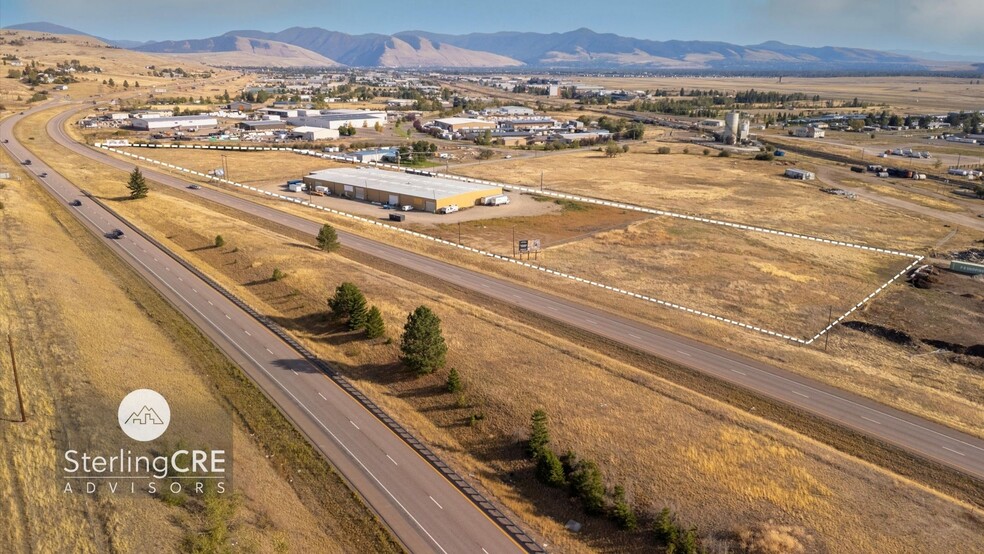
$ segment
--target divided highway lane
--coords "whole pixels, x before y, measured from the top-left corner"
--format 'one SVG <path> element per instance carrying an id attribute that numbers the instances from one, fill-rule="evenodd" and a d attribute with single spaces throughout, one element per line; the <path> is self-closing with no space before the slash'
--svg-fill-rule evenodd
<path id="1" fill-rule="evenodd" d="M 339 231 L 340 240 L 347 246 L 471 290 L 490 296 L 662 358 L 670 360 L 824 418 L 918 455 L 944 464 L 973 477 L 984 480 L 984 443 L 981 439 L 825 384 L 737 354 L 569 300 L 486 275 L 350 233 Z M 250 201 L 217 188 L 205 187 L 194 193 L 255 216 L 280 223 L 312 235 L 318 232 L 320 224 L 284 211 Z M 63 127 L 70 113 L 65 113 L 53 119 L 48 126 L 48 132 L 57 142 L 87 157 L 126 171 L 133 167 L 132 163 L 117 159 L 77 143 L 65 134 Z M 189 182 L 148 168 L 144 173 L 150 179 L 172 187 L 186 188 Z"/>
<path id="2" fill-rule="evenodd" d="M 0 137 L 9 141 L 2 144 L 17 160 L 32 159 L 34 163 L 26 169 L 38 175 L 46 171 L 47 177 L 37 179 L 65 204 L 81 199 L 81 206 L 69 208 L 82 223 L 121 253 L 123 258 L 150 282 L 252 378 L 367 501 L 411 552 L 470 553 L 501 553 L 522 551 L 521 547 L 413 449 L 322 372 L 254 318 L 92 200 L 14 140 L 11 131 L 19 116 L 0 123 Z M 121 239 L 104 238 L 117 227 L 127 232 Z"/>

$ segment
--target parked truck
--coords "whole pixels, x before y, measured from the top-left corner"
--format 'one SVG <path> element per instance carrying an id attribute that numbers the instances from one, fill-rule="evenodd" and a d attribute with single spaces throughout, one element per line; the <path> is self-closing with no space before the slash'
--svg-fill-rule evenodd
<path id="1" fill-rule="evenodd" d="M 483 197 L 481 201 L 482 204 L 488 206 L 498 206 L 508 204 L 510 201 L 508 196 L 504 194 L 500 194 L 491 196 Z"/>

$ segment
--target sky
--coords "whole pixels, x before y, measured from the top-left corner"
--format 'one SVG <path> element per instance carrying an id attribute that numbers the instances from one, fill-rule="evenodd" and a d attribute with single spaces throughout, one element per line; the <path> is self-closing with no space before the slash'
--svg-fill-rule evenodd
<path id="1" fill-rule="evenodd" d="M 746 45 L 772 40 L 807 46 L 839 46 L 894 50 L 931 51 L 984 58 L 984 0 L 672 0 L 621 0 L 612 3 L 595 0 L 369 0 L 153 0 L 0 0 L 0 26 L 36 21 L 52 22 L 109 39 L 154 40 L 205 38 L 238 29 L 277 31 L 293 26 L 318 27 L 354 34 L 419 30 L 457 34 L 475 32 L 516 31 L 562 32 L 584 27 L 597 31 L 655 40 L 713 40 Z"/>

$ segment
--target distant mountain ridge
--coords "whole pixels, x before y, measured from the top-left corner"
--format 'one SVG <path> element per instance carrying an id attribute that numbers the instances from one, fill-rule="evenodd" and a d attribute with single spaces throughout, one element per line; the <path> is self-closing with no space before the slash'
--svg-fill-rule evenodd
<path id="1" fill-rule="evenodd" d="M 122 48 L 130 49 L 145 44 L 143 41 L 123 40 L 117 40 L 107 39 L 71 28 L 48 22 L 30 22 L 28 23 L 18 24 L 2 27 L 5 29 L 30 31 L 54 34 L 70 35 L 89 36 L 108 44 Z"/>
<path id="2" fill-rule="evenodd" d="M 293 27 L 277 32 L 235 30 L 212 38 L 154 42 L 125 46 L 142 52 L 177 54 L 214 54 L 238 52 L 238 56 L 214 56 L 211 62 L 201 55 L 195 59 L 219 65 L 223 59 L 235 59 L 245 66 L 250 62 L 249 50 L 264 65 L 275 65 L 280 51 L 286 65 L 298 65 L 308 58 L 315 65 L 339 64 L 358 67 L 394 67 L 499 68 L 518 67 L 568 69 L 608 69 L 732 71 L 917 71 L 938 69 L 940 64 L 902 53 L 843 47 L 806 47 L 771 41 L 745 46 L 715 41 L 648 40 L 596 32 L 586 28 L 560 33 L 516 32 L 476 33 L 457 35 L 417 31 L 407 31 L 388 35 L 375 33 L 356 35 L 314 27 Z M 31 23 L 7 27 L 55 33 L 86 34 L 50 23 Z M 259 48 L 245 48 L 243 39 L 270 41 Z M 100 40 L 123 46 L 125 41 Z M 279 44 L 299 48 L 294 50 Z"/>

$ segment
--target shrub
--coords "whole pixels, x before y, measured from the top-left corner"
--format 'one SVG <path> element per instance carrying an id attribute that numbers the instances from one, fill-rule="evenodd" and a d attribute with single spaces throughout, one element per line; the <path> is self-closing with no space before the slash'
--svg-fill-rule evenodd
<path id="1" fill-rule="evenodd" d="M 705 156 L 709 155 L 711 151 L 707 148 L 705 148 L 702 150 L 702 154 Z"/>
<path id="2" fill-rule="evenodd" d="M 667 147 L 663 146 L 665 147 L 660 147 L 657 149 L 657 153 L 663 155 L 672 153 L 671 152 L 671 147 Z"/>
<path id="3" fill-rule="evenodd" d="M 214 245 L 216 248 L 220 248 L 225 245 L 225 241 L 222 235 L 216 235 L 215 239 L 214 240 Z"/>
<path id="4" fill-rule="evenodd" d="M 774 154 L 771 152 L 765 151 L 767 152 L 761 152 L 755 155 L 754 159 L 761 161 L 772 161 L 774 158 Z"/>
<path id="5" fill-rule="evenodd" d="M 274 281 L 279 281 L 285 278 L 286 274 L 282 272 L 279 268 L 274 268 L 272 274 L 271 279 Z"/>
<path id="6" fill-rule="evenodd" d="M 730 151 L 726 150 L 721 150 L 718 155 L 718 157 L 726 158 L 731 156 L 731 155 Z"/>

